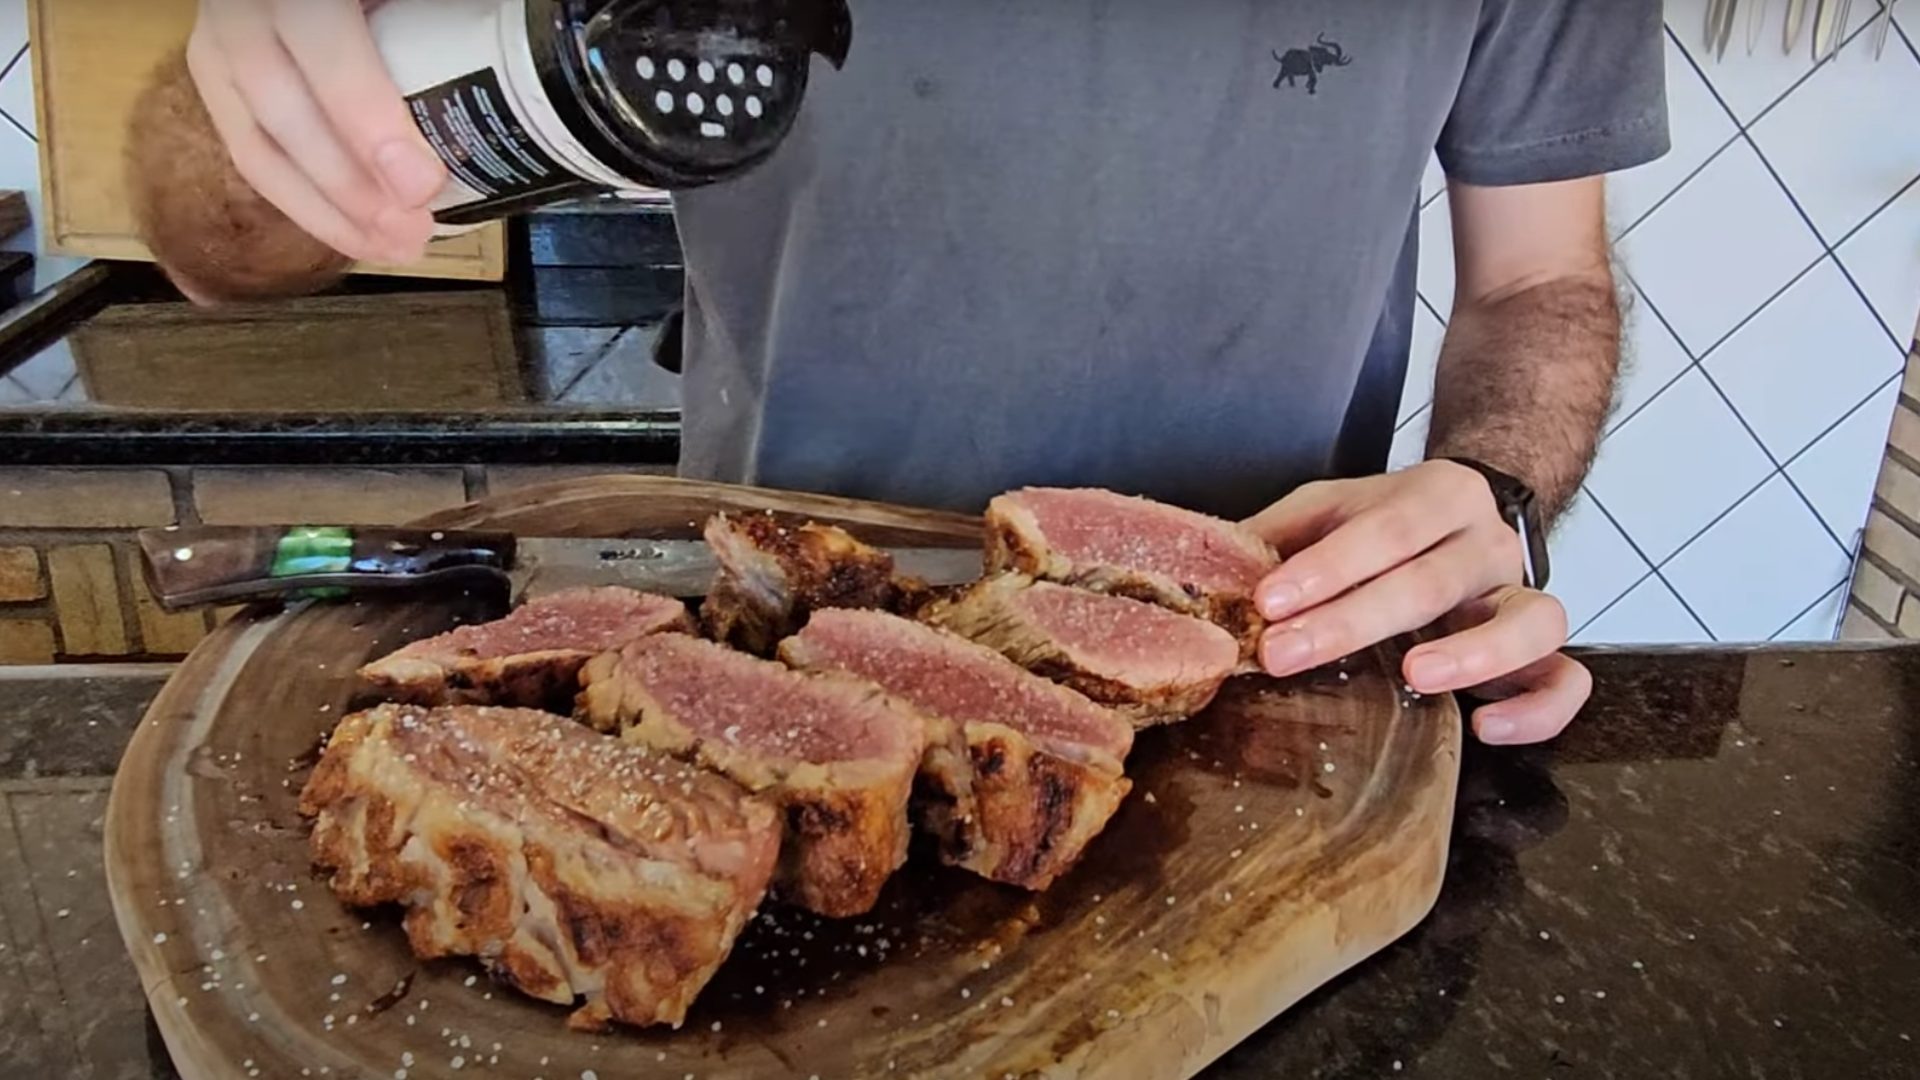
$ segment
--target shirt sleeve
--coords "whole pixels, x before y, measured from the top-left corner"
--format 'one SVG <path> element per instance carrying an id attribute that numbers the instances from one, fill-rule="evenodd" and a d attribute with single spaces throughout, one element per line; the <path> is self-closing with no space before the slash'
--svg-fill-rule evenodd
<path id="1" fill-rule="evenodd" d="M 1665 92 L 1665 49 L 1660 0 L 1483 0 L 1479 26 L 1457 96 L 1435 150 L 1448 176 L 1471 184 L 1495 186 L 1548 182 L 1590 176 L 1642 164 L 1662 156 L 1669 148 Z"/>

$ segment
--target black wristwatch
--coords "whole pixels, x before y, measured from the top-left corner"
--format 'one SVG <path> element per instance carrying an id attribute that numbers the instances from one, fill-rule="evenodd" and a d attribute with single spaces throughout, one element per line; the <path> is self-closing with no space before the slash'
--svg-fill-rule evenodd
<path id="1" fill-rule="evenodd" d="M 1533 490 L 1521 480 L 1482 462 L 1463 457 L 1446 457 L 1441 459 L 1472 469 L 1488 482 L 1501 516 L 1516 530 L 1523 542 L 1525 583 L 1531 589 L 1544 589 L 1549 579 L 1549 560 L 1547 531 Z"/>

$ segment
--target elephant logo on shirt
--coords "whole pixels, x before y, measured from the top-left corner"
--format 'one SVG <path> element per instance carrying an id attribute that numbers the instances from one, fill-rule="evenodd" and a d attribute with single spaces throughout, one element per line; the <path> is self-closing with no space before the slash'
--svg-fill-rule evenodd
<path id="1" fill-rule="evenodd" d="M 1304 48 L 1295 48 L 1282 53 L 1273 49 L 1272 56 L 1281 66 L 1272 86 L 1277 89 L 1284 83 L 1290 87 L 1297 86 L 1296 79 L 1304 77 L 1309 95 L 1316 94 L 1320 74 L 1323 70 L 1348 66 L 1353 60 L 1337 42 L 1329 41 L 1322 32 L 1317 36 L 1315 44 Z"/>

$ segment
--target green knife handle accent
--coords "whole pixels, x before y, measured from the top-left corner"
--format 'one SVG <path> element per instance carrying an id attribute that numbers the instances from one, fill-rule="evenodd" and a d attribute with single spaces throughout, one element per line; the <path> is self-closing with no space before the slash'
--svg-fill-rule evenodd
<path id="1" fill-rule="evenodd" d="M 359 589 L 406 587 L 462 579 L 492 578 L 503 581 L 516 551 L 511 533 L 333 526 L 184 526 L 140 531 L 137 536 L 149 585 L 162 606 L 172 610 L 214 603 L 232 603 L 268 597 L 311 596 L 335 597 Z"/>

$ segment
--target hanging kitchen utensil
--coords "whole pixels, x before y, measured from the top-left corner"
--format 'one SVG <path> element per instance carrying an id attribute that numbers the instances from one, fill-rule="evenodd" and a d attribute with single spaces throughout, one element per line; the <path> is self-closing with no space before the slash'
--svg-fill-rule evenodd
<path id="1" fill-rule="evenodd" d="M 1788 0 L 1783 36 L 1783 47 L 1786 54 L 1791 55 L 1797 47 L 1800 38 L 1804 31 L 1809 8 L 1808 0 Z"/>
<path id="2" fill-rule="evenodd" d="M 1722 59 L 1732 31 L 1738 0 L 1711 0 L 1708 9 L 1707 34 L 1707 50 L 1717 61 Z"/>
<path id="3" fill-rule="evenodd" d="M 1874 58 L 1877 62 L 1881 57 L 1888 39 L 1892 24 L 1893 7 L 1897 0 L 1883 0 L 1883 4 L 1874 33 L 1873 52 Z"/>
<path id="4" fill-rule="evenodd" d="M 1812 56 L 1816 63 L 1832 56 L 1837 48 L 1844 24 L 1841 20 L 1841 6 L 1844 0 L 1819 0 L 1815 11 L 1812 44 Z"/>
<path id="5" fill-rule="evenodd" d="M 1764 25 L 1769 5 L 1767 0 L 1753 0 L 1749 8 L 1747 32 L 1747 53 L 1750 57 L 1755 54 L 1764 30 Z"/>

